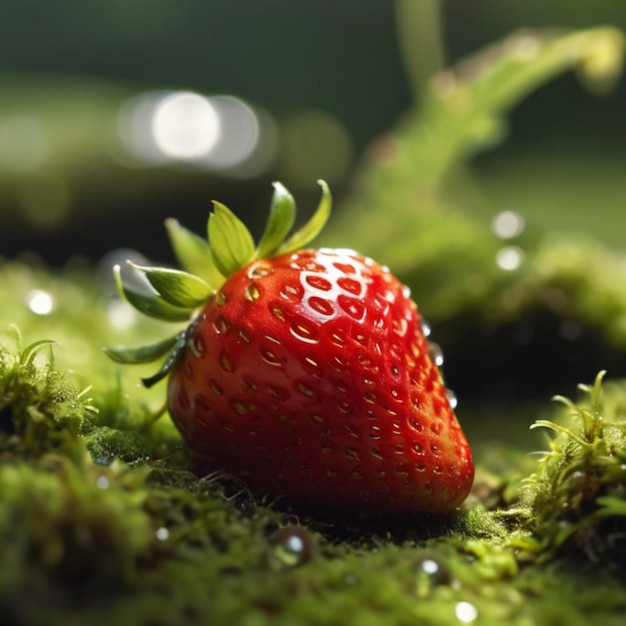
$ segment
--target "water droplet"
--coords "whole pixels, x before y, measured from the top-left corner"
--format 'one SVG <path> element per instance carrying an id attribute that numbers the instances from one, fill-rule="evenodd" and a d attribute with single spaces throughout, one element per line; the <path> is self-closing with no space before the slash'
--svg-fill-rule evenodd
<path id="1" fill-rule="evenodd" d="M 419 597 L 427 597 L 432 591 L 434 587 L 445 585 L 449 585 L 451 580 L 450 573 L 447 567 L 438 556 L 430 552 L 425 552 L 420 554 L 415 562 L 416 584 L 416 591 Z"/>
<path id="2" fill-rule="evenodd" d="M 216 294 L 216 302 L 217 306 L 223 306 L 226 302 L 226 295 L 222 292 L 221 291 Z"/>
<path id="3" fill-rule="evenodd" d="M 170 534 L 168 529 L 165 527 L 161 527 L 156 530 L 155 535 L 157 540 L 162 541 L 166 541 L 169 537 Z"/>
<path id="4" fill-rule="evenodd" d="M 506 210 L 497 214 L 493 219 L 491 225 L 492 230 L 496 236 L 502 239 L 511 239 L 520 236 L 524 230 L 525 226 L 525 222 L 523 217 L 515 211 Z"/>
<path id="5" fill-rule="evenodd" d="M 460 622 L 467 623 L 473 622 L 477 619 L 478 615 L 478 611 L 475 605 L 469 602 L 465 601 L 461 601 L 456 604 L 455 609 L 455 614 L 457 618 Z"/>
<path id="6" fill-rule="evenodd" d="M 292 525 L 280 528 L 273 533 L 271 540 L 274 545 L 274 554 L 279 564 L 288 567 L 296 567 L 303 564 L 311 559 L 313 552 L 313 543 L 311 538 L 307 531 L 298 526 Z"/>
<path id="7" fill-rule="evenodd" d="M 98 477 L 96 481 L 96 485 L 99 489 L 104 490 L 109 488 L 110 484 L 108 477 L 104 475 L 102 475 Z"/>
<path id="8" fill-rule="evenodd" d="M 422 317 L 420 320 L 420 325 L 422 333 L 425 337 L 426 337 L 430 336 L 431 332 L 431 327 L 427 320 L 426 319 Z"/>
<path id="9" fill-rule="evenodd" d="M 33 313 L 43 316 L 50 314 L 53 310 L 55 306 L 54 298 L 51 294 L 43 290 L 35 289 L 27 293 L 26 300 L 28 306 Z"/>
<path id="10" fill-rule="evenodd" d="M 435 364 L 437 367 L 441 367 L 444 362 L 444 357 L 443 352 L 439 344 L 432 342 L 428 342 L 428 347 L 427 351 L 430 358 Z"/>
<path id="11" fill-rule="evenodd" d="M 519 268 L 524 258 L 524 254 L 520 247 L 514 246 L 505 246 L 498 251 L 496 257 L 496 262 L 500 268 L 506 271 L 513 271 Z"/>
<path id="12" fill-rule="evenodd" d="M 445 391 L 448 402 L 450 406 L 453 410 L 457 408 L 458 404 L 458 399 L 455 393 L 450 389 L 446 389 Z"/>

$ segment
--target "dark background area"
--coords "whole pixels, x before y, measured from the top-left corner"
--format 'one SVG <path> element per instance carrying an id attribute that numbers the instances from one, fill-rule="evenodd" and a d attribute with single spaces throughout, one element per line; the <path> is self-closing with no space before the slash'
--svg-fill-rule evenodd
<path id="1" fill-rule="evenodd" d="M 17 116 L 41 117 L 48 126 L 48 158 L 33 171 L 0 166 L 0 254 L 12 257 L 29 248 L 52 264 L 62 264 L 75 253 L 96 259 L 112 248 L 139 246 L 151 257 L 167 258 L 161 221 L 173 213 L 192 228 L 202 230 L 211 199 L 219 199 L 254 223 L 271 196 L 270 180 L 281 179 L 306 207 L 317 198 L 315 161 L 307 178 L 290 176 L 290 163 L 307 157 L 307 137 L 296 143 L 297 159 L 283 140 L 292 121 L 304 112 L 314 111 L 327 117 L 349 148 L 347 162 L 328 177 L 340 201 L 360 154 L 375 137 L 387 130 L 412 103 L 397 40 L 394 4 L 386 0 L 292 1 L 110 0 L 97 2 L 30 0 L 0 1 L 0 151 L 10 156 L 15 135 L 3 133 L 3 124 Z M 585 92 L 570 73 L 528 98 L 512 115 L 510 135 L 505 145 L 476 159 L 476 171 L 495 207 L 524 208 L 558 224 L 564 212 L 576 212 L 573 222 L 587 228 L 591 209 L 599 233 L 615 239 L 615 229 L 601 225 L 620 213 L 618 187 L 606 188 L 603 164 L 619 172 L 626 163 L 625 82 L 608 98 L 598 99 Z M 177 166 L 130 168 L 112 158 L 108 147 L 121 106 L 135 95 L 158 90 L 191 90 L 204 94 L 232 94 L 270 113 L 278 130 L 279 146 L 276 158 L 261 172 L 247 178 Z M 451 0 L 442 4 L 447 62 L 452 62 L 520 28 L 626 26 L 626 5 L 622 0 L 570 1 L 565 9 L 562 1 Z M 589 164 L 598 166 L 598 186 L 610 202 L 576 187 L 579 171 L 588 171 Z M 330 134 L 323 149 L 333 154 L 336 135 Z M 537 201 L 532 191 L 554 199 L 551 206 Z M 598 219 L 598 205 L 607 210 L 606 220 Z M 545 160 L 553 166 L 548 179 Z"/>

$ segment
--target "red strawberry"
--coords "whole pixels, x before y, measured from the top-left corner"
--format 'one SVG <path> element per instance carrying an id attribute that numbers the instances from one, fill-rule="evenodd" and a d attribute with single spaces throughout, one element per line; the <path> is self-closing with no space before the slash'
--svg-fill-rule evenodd
<path id="1" fill-rule="evenodd" d="M 473 463 L 469 446 L 452 410 L 442 378 L 421 327 L 419 314 L 406 289 L 387 269 L 349 250 L 296 250 L 316 235 L 327 218 L 331 200 L 325 184 L 323 200 L 310 223 L 283 244 L 282 240 L 292 224 L 295 210 L 290 194 L 278 184 L 267 228 L 256 250 L 247 229 L 219 203 L 209 222 L 210 247 L 174 222 L 169 223 L 173 244 L 187 269 L 203 272 L 205 280 L 184 272 L 139 267 L 157 292 L 152 298 L 144 296 L 119 283 L 126 297 L 146 313 L 175 320 L 195 308 L 195 317 L 188 329 L 171 340 L 146 349 L 109 349 L 110 356 L 124 362 L 142 362 L 175 348 L 162 370 L 147 385 L 169 373 L 168 408 L 189 446 L 217 467 L 244 478 L 256 493 L 280 496 L 297 505 L 379 513 L 414 511 L 445 513 L 462 503 L 473 481 Z"/>

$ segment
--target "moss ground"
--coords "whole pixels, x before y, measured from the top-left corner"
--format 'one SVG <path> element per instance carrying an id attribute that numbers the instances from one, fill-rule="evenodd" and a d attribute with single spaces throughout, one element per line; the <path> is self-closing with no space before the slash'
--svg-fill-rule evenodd
<path id="1" fill-rule="evenodd" d="M 5 305 L 0 359 L 0 515 L 0 610 L 8 623 L 39 624 L 370 624 L 618 624 L 626 599 L 622 582 L 626 531 L 626 386 L 613 380 L 583 388 L 574 403 L 519 403 L 516 407 L 475 405 L 459 411 L 477 456 L 475 488 L 462 509 L 450 516 L 396 519 L 338 518 L 281 508 L 280 502 L 257 501 L 235 477 L 223 475 L 196 476 L 167 414 L 159 416 L 163 389 L 146 390 L 136 384 L 142 369 L 114 366 L 100 351 L 102 341 L 137 341 L 161 331 L 160 326 L 139 324 L 79 266 L 56 274 L 21 263 L 4 263 L 1 269 Z M 543 440 L 527 429 L 535 420 L 551 435 Z M 50 307 L 38 310 L 35 295 L 48 295 Z"/>

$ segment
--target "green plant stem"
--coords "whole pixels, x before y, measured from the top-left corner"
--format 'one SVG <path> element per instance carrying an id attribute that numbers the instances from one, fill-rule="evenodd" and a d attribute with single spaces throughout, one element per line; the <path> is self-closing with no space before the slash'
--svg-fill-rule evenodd
<path id="1" fill-rule="evenodd" d="M 440 0 L 396 0 L 395 4 L 396 24 L 399 45 L 402 59 L 413 94 L 415 106 L 420 103 L 427 89 L 427 84 L 430 78 L 445 66 L 445 56 L 442 32 L 442 9 Z"/>

